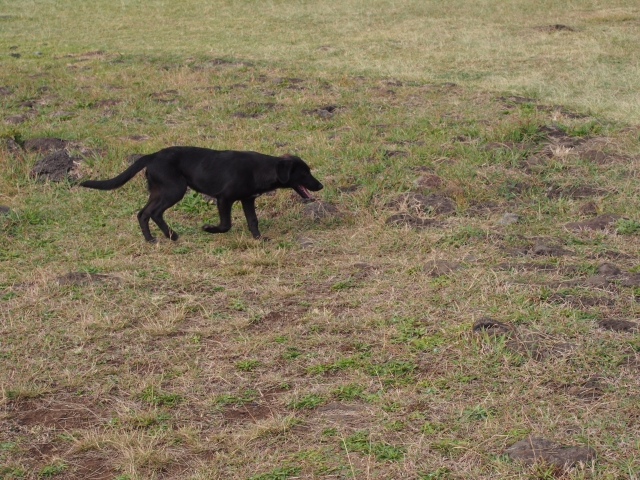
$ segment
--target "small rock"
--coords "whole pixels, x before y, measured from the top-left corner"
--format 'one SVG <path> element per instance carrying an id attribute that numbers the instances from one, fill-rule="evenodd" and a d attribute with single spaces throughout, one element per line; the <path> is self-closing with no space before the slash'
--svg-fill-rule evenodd
<path id="1" fill-rule="evenodd" d="M 339 215 L 338 209 L 332 204 L 326 202 L 320 201 L 315 202 L 306 204 L 303 210 L 303 214 L 313 220 L 325 218 L 335 217 Z"/>
<path id="2" fill-rule="evenodd" d="M 460 269 L 461 265 L 456 262 L 452 262 L 444 260 L 433 260 L 428 262 L 425 266 L 425 270 L 427 274 L 433 277 L 436 277 L 448 274 Z"/>
<path id="3" fill-rule="evenodd" d="M 519 221 L 520 216 L 516 214 L 512 213 L 505 213 L 497 222 L 498 225 L 508 225 L 516 223 Z"/>
<path id="4" fill-rule="evenodd" d="M 54 181 L 60 181 L 67 177 L 69 173 L 76 165 L 76 161 L 80 160 L 79 157 L 71 157 L 65 150 L 60 150 L 49 155 L 36 162 L 31 171 L 30 175 L 35 178 L 45 178 Z"/>
<path id="5" fill-rule="evenodd" d="M 555 442 L 543 438 L 535 437 L 530 437 L 517 442 L 505 450 L 505 453 L 514 460 L 520 460 L 526 464 L 531 464 L 541 461 L 561 467 L 570 467 L 580 462 L 585 463 L 595 458 L 595 451 L 589 447 L 574 447 L 564 446 Z"/>
<path id="6" fill-rule="evenodd" d="M 13 124 L 15 125 L 20 124 L 26 121 L 28 116 L 19 114 L 20 115 L 15 115 L 9 116 L 4 118 L 4 122 L 9 124 Z"/>
<path id="7" fill-rule="evenodd" d="M 609 263 L 601 263 L 597 268 L 597 274 L 607 277 L 620 275 L 623 272 L 618 267 L 613 264 Z"/>
<path id="8" fill-rule="evenodd" d="M 385 224 L 390 225 L 406 225 L 415 227 L 419 228 L 439 225 L 440 222 L 433 219 L 422 219 L 411 215 L 406 213 L 401 213 L 390 216 L 386 219 Z"/>
<path id="9" fill-rule="evenodd" d="M 2 205 L 0 205 L 0 215 L 8 215 L 10 212 L 11 211 L 9 207 Z"/>
<path id="10" fill-rule="evenodd" d="M 576 231 L 583 230 L 605 230 L 612 227 L 622 216 L 611 214 L 604 214 L 589 220 L 581 222 L 571 222 L 566 224 L 565 228 Z"/>
<path id="11" fill-rule="evenodd" d="M 20 53 L 12 52 L 14 53 L 10 53 L 9 55 L 14 58 L 20 58 L 21 56 L 21 54 Z"/>
<path id="12" fill-rule="evenodd" d="M 619 332 L 633 332 L 638 331 L 638 324 L 630 321 L 613 319 L 606 319 L 598 322 L 598 326 L 604 329 L 611 330 Z"/>

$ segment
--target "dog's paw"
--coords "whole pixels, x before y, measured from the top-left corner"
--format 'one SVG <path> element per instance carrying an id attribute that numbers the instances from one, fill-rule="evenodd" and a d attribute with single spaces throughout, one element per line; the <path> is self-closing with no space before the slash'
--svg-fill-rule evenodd
<path id="1" fill-rule="evenodd" d="M 209 233 L 213 233 L 217 232 L 217 225 L 205 224 L 203 225 L 202 226 L 202 230 Z"/>
<path id="2" fill-rule="evenodd" d="M 179 239 L 179 235 L 172 231 L 171 231 L 169 236 L 170 240 L 175 241 L 177 241 Z"/>

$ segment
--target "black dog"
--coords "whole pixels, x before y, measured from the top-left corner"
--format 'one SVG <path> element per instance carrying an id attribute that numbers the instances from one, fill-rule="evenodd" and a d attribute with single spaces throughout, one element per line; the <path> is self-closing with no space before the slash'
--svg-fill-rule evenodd
<path id="1" fill-rule="evenodd" d="M 310 198 L 308 191 L 319 191 L 324 187 L 311 173 L 308 165 L 298 157 L 287 155 L 276 157 L 253 152 L 221 151 L 195 147 L 170 147 L 140 158 L 121 174 L 110 180 L 81 182 L 81 186 L 103 190 L 111 190 L 123 185 L 145 167 L 150 197 L 148 202 L 138 214 L 138 220 L 144 236 L 148 242 L 156 242 L 149 229 L 149 219 L 153 220 L 168 239 L 177 240 L 179 236 L 170 229 L 163 218 L 163 212 L 181 200 L 188 187 L 196 191 L 216 198 L 220 220 L 219 226 L 206 224 L 201 228 L 210 233 L 225 233 L 231 228 L 231 208 L 234 201 L 241 200 L 249 229 L 255 239 L 261 238 L 254 203 L 256 197 L 266 192 L 280 188 L 292 188 L 304 199 Z"/>

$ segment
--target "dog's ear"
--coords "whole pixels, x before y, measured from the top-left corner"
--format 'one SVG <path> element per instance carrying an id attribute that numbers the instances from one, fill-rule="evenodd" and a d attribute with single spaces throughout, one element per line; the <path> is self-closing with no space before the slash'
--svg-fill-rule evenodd
<path id="1" fill-rule="evenodd" d="M 284 184 L 285 184 L 289 181 L 294 164 L 293 160 L 289 159 L 284 159 L 279 161 L 276 168 L 277 180 Z"/>

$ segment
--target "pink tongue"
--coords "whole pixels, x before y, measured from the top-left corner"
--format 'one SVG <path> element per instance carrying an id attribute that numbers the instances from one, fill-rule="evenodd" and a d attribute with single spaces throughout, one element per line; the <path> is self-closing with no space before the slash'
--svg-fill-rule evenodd
<path id="1" fill-rule="evenodd" d="M 306 188 L 302 186 L 300 186 L 300 188 L 309 198 L 310 196 L 310 195 Z"/>

